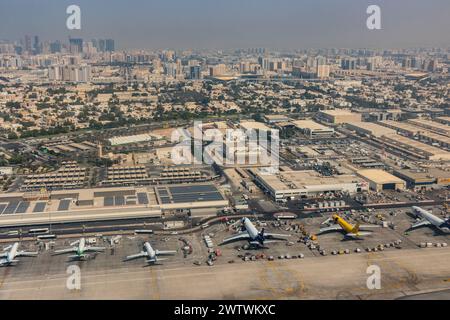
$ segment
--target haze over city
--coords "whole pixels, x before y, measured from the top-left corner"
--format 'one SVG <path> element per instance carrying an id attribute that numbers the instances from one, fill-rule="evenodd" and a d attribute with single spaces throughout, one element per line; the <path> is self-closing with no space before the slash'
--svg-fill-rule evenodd
<path id="1" fill-rule="evenodd" d="M 113 37 L 122 49 L 141 48 L 145 49 L 168 48 L 225 48 L 256 47 L 300 49 L 323 47 L 357 47 L 384 48 L 446 46 L 450 43 L 450 20 L 448 16 L 450 9 L 450 2 L 446 0 L 422 1 L 418 0 L 380 1 L 356 0 L 281 0 L 277 1 L 265 0 L 233 0 L 221 1 L 199 0 L 151 0 L 131 0 L 127 1 L 107 0 L 54 1 L 50 0 L 20 0 L 16 1 L 0 0 L 0 39 L 18 39 L 29 33 L 39 34 L 42 39 L 65 39 L 69 36 L 76 37 Z M 82 16 L 82 27 L 80 31 L 70 31 L 65 28 L 66 15 L 65 10 L 71 4 L 80 5 Z M 366 9 L 371 4 L 380 5 L 382 12 L 382 30 L 371 31 L 367 29 L 365 23 L 367 18 Z"/>

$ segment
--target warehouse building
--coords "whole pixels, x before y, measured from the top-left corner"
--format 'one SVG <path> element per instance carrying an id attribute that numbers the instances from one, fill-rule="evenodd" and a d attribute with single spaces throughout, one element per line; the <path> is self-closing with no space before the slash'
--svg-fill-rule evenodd
<path id="1" fill-rule="evenodd" d="M 345 125 L 348 129 L 356 132 L 361 135 L 363 135 L 377 137 L 393 135 L 396 135 L 396 131 L 392 129 L 385 127 L 375 123 L 367 122 L 363 122 L 357 121 L 359 122 L 349 122 Z"/>
<path id="2" fill-rule="evenodd" d="M 264 119 L 266 123 L 271 124 L 279 123 L 282 122 L 286 122 L 290 121 L 290 118 L 284 115 L 264 115 Z"/>
<path id="3" fill-rule="evenodd" d="M 130 144 L 136 143 L 149 142 L 154 140 L 161 139 L 162 137 L 158 135 L 147 133 L 149 134 L 143 134 L 128 136 L 120 136 L 111 138 L 108 140 L 111 146 L 116 146 Z"/>
<path id="4" fill-rule="evenodd" d="M 352 194 L 366 190 L 369 186 L 363 180 L 354 175 L 322 176 L 314 170 L 294 171 L 284 171 L 274 172 L 265 167 L 260 169 L 250 169 L 249 171 L 254 178 L 255 183 L 271 196 L 274 201 L 283 202 L 290 200 L 320 196 L 326 193 L 347 193 Z"/>
<path id="5" fill-rule="evenodd" d="M 450 136 L 450 126 L 448 126 L 444 124 L 433 121 L 421 119 L 409 119 L 411 120 L 407 120 L 407 122 L 417 126 L 425 128 L 430 130 L 439 134 L 442 134 L 446 136 Z"/>
<path id="6" fill-rule="evenodd" d="M 349 110 L 341 109 L 336 109 L 334 110 L 324 110 L 319 112 L 319 117 L 328 123 L 339 124 L 351 122 L 361 122 L 361 114 L 357 113 L 354 113 Z"/>
<path id="7" fill-rule="evenodd" d="M 389 147 L 393 148 L 406 154 L 422 159 L 436 161 L 450 161 L 450 152 L 441 149 L 431 145 L 427 144 L 399 135 L 388 135 L 375 140 L 382 143 Z"/>
<path id="8" fill-rule="evenodd" d="M 434 146 L 397 134 L 396 130 L 374 123 L 364 122 L 355 122 L 351 123 L 347 123 L 346 127 L 350 130 L 354 131 L 362 135 L 365 135 L 372 138 L 376 142 L 383 144 L 388 147 L 420 159 L 438 161 L 443 160 L 445 161 L 450 160 L 450 153 Z"/>
<path id="9" fill-rule="evenodd" d="M 450 136 L 445 136 L 443 135 L 430 132 L 420 132 L 418 135 L 420 139 L 428 141 L 434 145 L 437 146 L 444 148 L 450 148 Z"/>
<path id="10" fill-rule="evenodd" d="M 450 117 L 446 116 L 442 116 L 444 117 L 439 117 L 435 119 L 436 121 L 445 125 L 449 125 L 450 127 Z"/>
<path id="11" fill-rule="evenodd" d="M 391 190 L 403 190 L 406 186 L 405 181 L 383 170 L 377 169 L 363 169 L 365 170 L 360 170 L 355 173 L 359 176 L 366 180 L 369 184 L 369 188 L 374 191 Z"/>
<path id="12" fill-rule="evenodd" d="M 407 123 L 395 121 L 391 121 L 387 120 L 388 121 L 380 121 L 379 124 L 380 124 L 409 136 L 413 136 L 417 135 L 420 131 L 424 131 L 424 129 Z"/>
<path id="13" fill-rule="evenodd" d="M 296 126 L 296 128 L 300 129 L 303 133 L 311 138 L 324 137 L 328 137 L 333 135 L 334 133 L 334 129 L 323 125 L 316 122 L 312 120 L 299 120 L 291 122 Z"/>
<path id="14" fill-rule="evenodd" d="M 425 171 L 419 171 L 409 170 L 403 169 L 405 170 L 395 170 L 393 174 L 404 180 L 407 184 L 406 186 L 411 189 L 426 189 L 435 184 L 436 182 L 436 178 Z"/>

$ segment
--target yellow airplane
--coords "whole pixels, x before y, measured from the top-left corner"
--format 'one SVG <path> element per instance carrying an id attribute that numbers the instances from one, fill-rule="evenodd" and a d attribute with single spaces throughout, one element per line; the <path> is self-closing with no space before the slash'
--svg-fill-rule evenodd
<path id="1" fill-rule="evenodd" d="M 360 227 L 365 228 L 377 227 L 369 225 L 361 226 L 359 222 L 354 225 L 351 224 L 337 214 L 333 214 L 332 217 L 323 222 L 322 224 L 326 224 L 330 222 L 334 223 L 330 226 L 319 229 L 318 235 L 329 232 L 336 231 L 344 232 L 344 236 L 347 238 L 357 239 L 371 234 L 371 232 L 364 232 L 360 231 Z"/>

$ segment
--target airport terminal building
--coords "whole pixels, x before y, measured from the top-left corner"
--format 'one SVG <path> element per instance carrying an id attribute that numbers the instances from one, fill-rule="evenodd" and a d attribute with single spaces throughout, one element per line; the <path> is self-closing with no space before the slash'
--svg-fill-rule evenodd
<path id="1" fill-rule="evenodd" d="M 196 212 L 201 209 L 208 209 L 208 214 L 213 215 L 218 211 L 228 206 L 229 202 L 215 185 L 211 183 L 201 183 L 197 184 L 181 185 L 174 184 L 143 187 L 121 187 L 86 189 L 63 190 L 47 192 L 29 192 L 0 194 L 0 226 L 9 226 L 60 223 L 117 220 L 121 219 L 144 218 L 158 218 L 167 212 Z M 199 211 L 204 215 L 206 211 Z"/>

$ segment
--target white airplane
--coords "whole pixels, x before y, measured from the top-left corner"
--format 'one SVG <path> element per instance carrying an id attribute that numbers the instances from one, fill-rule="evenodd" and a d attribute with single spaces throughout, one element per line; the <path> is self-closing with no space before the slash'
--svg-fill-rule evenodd
<path id="1" fill-rule="evenodd" d="M 87 252 L 100 252 L 105 250 L 107 248 L 103 247 L 97 247 L 86 245 L 86 241 L 84 237 L 70 244 L 72 247 L 66 249 L 56 250 L 53 253 L 53 255 L 57 255 L 62 254 L 73 252 L 75 253 L 75 255 L 71 255 L 70 254 L 69 259 L 82 259 L 88 256 L 84 253 Z"/>
<path id="2" fill-rule="evenodd" d="M 416 206 L 412 207 L 414 215 L 415 214 L 422 219 L 421 220 L 411 225 L 412 226 L 408 229 L 414 229 L 423 226 L 433 226 L 443 233 L 450 233 L 450 219 L 444 220 L 438 217 L 437 217 L 428 211 Z"/>
<path id="3" fill-rule="evenodd" d="M 259 232 L 253 224 L 249 219 L 245 217 L 241 221 L 242 226 L 241 228 L 241 232 L 235 235 L 225 239 L 223 241 L 220 245 L 232 242 L 237 241 L 247 240 L 251 245 L 263 247 L 265 243 L 273 242 L 269 240 L 286 240 L 285 238 L 291 235 L 281 234 L 265 233 L 265 229 L 263 227 L 260 232 Z"/>
<path id="4" fill-rule="evenodd" d="M 163 251 L 165 250 L 154 250 L 150 244 L 149 242 L 145 242 L 143 246 L 143 250 L 139 253 L 133 255 L 127 256 L 123 261 L 127 261 L 143 257 L 147 257 L 146 261 L 149 265 L 151 263 L 155 263 L 158 261 L 166 260 L 168 258 L 160 258 L 157 256 L 162 255 L 169 255 L 176 254 L 177 251 L 169 250 Z"/>
<path id="5" fill-rule="evenodd" d="M 18 251 L 19 243 L 17 242 L 12 245 L 7 246 L 3 249 L 4 253 L 0 254 L 0 266 L 8 266 L 16 263 L 20 261 L 14 258 L 24 256 L 34 257 L 38 255 L 38 252 L 32 252 Z"/>

